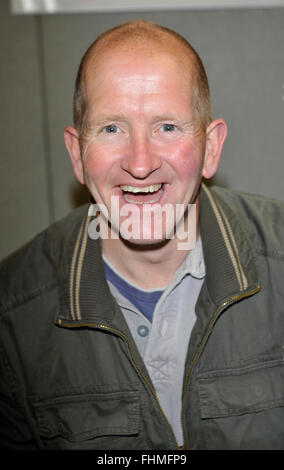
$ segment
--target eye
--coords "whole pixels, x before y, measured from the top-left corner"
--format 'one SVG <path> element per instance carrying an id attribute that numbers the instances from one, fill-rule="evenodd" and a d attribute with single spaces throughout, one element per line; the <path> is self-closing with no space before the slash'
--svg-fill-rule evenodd
<path id="1" fill-rule="evenodd" d="M 115 125 L 111 124 L 112 125 L 105 126 L 102 130 L 103 132 L 108 133 L 116 133 L 121 132 L 119 128 Z"/>
<path id="2" fill-rule="evenodd" d="M 162 129 L 165 132 L 172 132 L 176 130 L 178 128 L 175 125 L 171 124 L 163 124 Z"/>

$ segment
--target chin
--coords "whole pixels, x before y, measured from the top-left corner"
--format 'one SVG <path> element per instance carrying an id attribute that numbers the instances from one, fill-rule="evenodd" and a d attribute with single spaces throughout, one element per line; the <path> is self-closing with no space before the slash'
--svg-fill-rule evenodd
<path id="1" fill-rule="evenodd" d="M 141 251 L 150 249 L 155 250 L 160 248 L 164 246 L 168 243 L 170 242 L 170 240 L 165 238 L 163 239 L 156 239 L 152 238 L 146 239 L 138 239 L 130 238 L 127 239 L 120 236 L 121 241 L 127 246 L 130 248 Z"/>
<path id="2" fill-rule="evenodd" d="M 119 235 L 121 239 L 135 245 L 158 245 L 165 242 L 174 237 L 174 232 L 175 228 L 173 223 L 169 227 L 161 226 L 161 225 L 157 227 L 151 224 L 149 225 L 138 224 L 133 226 L 133 224 L 129 230 L 129 226 L 120 225 L 119 230 Z"/>

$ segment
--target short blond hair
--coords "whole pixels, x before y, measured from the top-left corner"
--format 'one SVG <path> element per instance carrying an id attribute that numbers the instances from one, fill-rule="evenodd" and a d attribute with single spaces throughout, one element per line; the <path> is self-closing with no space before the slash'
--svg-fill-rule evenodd
<path id="1" fill-rule="evenodd" d="M 135 20 L 117 26 L 101 34 L 97 38 L 89 47 L 82 58 L 78 69 L 75 86 L 73 105 L 73 113 L 74 125 L 79 134 L 79 138 L 83 136 L 88 119 L 88 105 L 87 96 L 85 88 L 85 77 L 88 62 L 92 57 L 114 49 L 124 44 L 127 44 L 134 49 L 144 42 L 159 46 L 167 51 L 167 44 L 170 42 L 172 46 L 181 46 L 188 63 L 193 64 L 194 77 L 193 104 L 194 113 L 202 130 L 205 132 L 207 126 L 212 121 L 209 86 L 207 76 L 202 62 L 198 54 L 185 38 L 176 32 L 168 28 L 143 20 Z"/>

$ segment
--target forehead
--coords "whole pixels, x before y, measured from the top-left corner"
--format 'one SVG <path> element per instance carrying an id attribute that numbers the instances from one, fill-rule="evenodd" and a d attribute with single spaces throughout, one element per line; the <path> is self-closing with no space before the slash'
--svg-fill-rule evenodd
<path id="1" fill-rule="evenodd" d="M 195 70 L 188 53 L 186 57 L 184 51 L 178 51 L 174 54 L 172 49 L 157 47 L 149 47 L 144 46 L 134 47 L 128 46 L 111 48 L 111 50 L 106 50 L 100 51 L 91 55 L 86 65 L 84 81 L 86 94 L 89 101 L 94 93 L 103 87 L 104 89 L 108 85 L 119 89 L 119 83 L 126 80 L 145 83 L 146 82 L 150 84 L 151 80 L 159 80 L 166 89 L 171 85 L 182 88 L 188 93 L 194 80 Z"/>

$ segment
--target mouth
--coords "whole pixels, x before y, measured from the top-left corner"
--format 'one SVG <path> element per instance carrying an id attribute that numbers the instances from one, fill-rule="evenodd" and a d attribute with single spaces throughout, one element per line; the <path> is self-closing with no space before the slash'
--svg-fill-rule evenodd
<path id="1" fill-rule="evenodd" d="M 154 184 L 147 186 L 142 187 L 126 185 L 121 185 L 120 188 L 122 191 L 124 200 L 129 203 L 136 204 L 150 204 L 157 203 L 162 197 L 164 193 L 164 183 L 157 183 L 159 184 Z"/>

